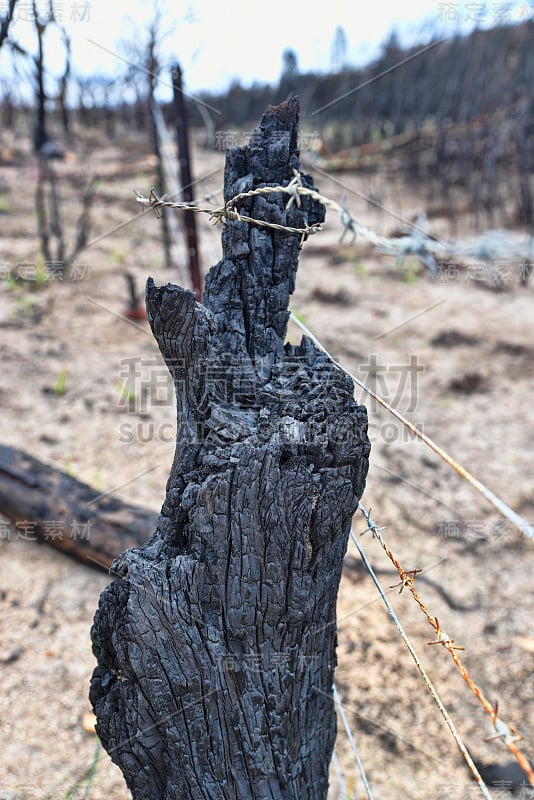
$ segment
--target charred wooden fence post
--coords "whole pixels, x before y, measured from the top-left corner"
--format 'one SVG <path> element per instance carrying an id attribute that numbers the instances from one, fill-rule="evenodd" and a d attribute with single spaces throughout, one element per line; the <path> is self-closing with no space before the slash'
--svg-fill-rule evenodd
<path id="1" fill-rule="evenodd" d="M 337 730 L 332 690 L 336 654 L 336 598 L 352 517 L 364 488 L 369 452 L 366 409 L 354 402 L 352 382 L 306 337 L 299 345 L 285 344 L 289 300 L 295 281 L 301 237 L 235 220 L 224 225 L 223 258 L 207 275 L 203 306 L 195 301 L 194 293 L 169 285 L 157 287 L 150 278 L 147 287 L 147 316 L 176 386 L 178 423 L 176 452 L 157 529 L 150 542 L 119 557 L 112 566 L 117 577 L 102 594 L 91 635 L 97 663 L 89 692 L 98 720 L 97 732 L 113 760 L 120 766 L 135 800 L 171 800 L 205 798 L 211 800 L 325 800 L 328 788 L 328 769 Z M 297 166 L 298 99 L 267 110 L 247 146 L 228 151 L 225 175 L 225 199 L 264 185 L 288 185 Z M 325 210 L 307 197 L 287 208 L 287 195 L 273 193 L 243 200 L 243 214 L 296 228 L 321 221 Z"/>
<path id="2" fill-rule="evenodd" d="M 176 137 L 182 189 L 182 200 L 187 203 L 193 203 L 193 188 L 194 184 L 192 176 L 191 160 L 189 144 L 189 131 L 187 109 L 183 92 L 182 71 L 179 65 L 176 65 L 172 71 L 173 91 L 173 104 L 176 128 Z M 199 255 L 195 213 L 191 211 L 184 211 L 184 219 L 185 237 L 187 242 L 189 271 L 193 288 L 200 302 L 202 296 L 202 280 Z"/>

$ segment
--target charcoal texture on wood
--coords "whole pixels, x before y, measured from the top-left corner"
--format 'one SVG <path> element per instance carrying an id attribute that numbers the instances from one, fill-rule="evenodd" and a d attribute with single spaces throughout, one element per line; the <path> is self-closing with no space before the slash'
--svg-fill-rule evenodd
<path id="1" fill-rule="evenodd" d="M 223 227 L 223 258 L 207 275 L 203 306 L 190 292 L 172 285 L 158 287 L 148 280 L 146 303 L 150 324 L 177 388 L 177 445 L 165 500 L 154 537 L 144 545 L 123 554 L 112 565 L 118 576 L 102 595 L 91 633 L 97 664 L 89 693 L 98 719 L 97 733 L 114 761 L 120 766 L 135 800 L 268 800 L 327 798 L 329 764 L 336 732 L 332 687 L 336 655 L 336 596 L 352 518 L 365 485 L 369 450 L 366 409 L 354 402 L 352 381 L 305 337 L 299 345 L 285 344 L 289 299 L 295 284 L 301 237 L 233 220 Z M 288 185 L 297 167 L 298 101 L 294 99 L 266 111 L 248 146 L 228 151 L 225 172 L 225 199 L 260 186 Z M 251 217 L 300 228 L 323 220 L 324 208 L 308 198 L 286 210 L 287 196 L 274 193 L 243 200 L 239 210 Z"/>

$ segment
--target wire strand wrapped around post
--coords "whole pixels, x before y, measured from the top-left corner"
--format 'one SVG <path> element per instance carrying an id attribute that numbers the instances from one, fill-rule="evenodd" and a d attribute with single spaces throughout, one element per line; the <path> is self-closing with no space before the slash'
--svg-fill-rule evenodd
<path id="1" fill-rule="evenodd" d="M 291 202 L 273 187 L 290 185 L 298 171 L 298 101 L 293 99 L 267 111 L 247 147 L 228 150 L 225 174 L 225 203 L 242 194 L 238 212 L 228 209 L 222 233 L 223 259 L 208 272 L 202 306 L 191 292 L 172 286 L 147 285 L 147 317 L 175 383 L 177 402 L 177 436 L 175 456 L 156 533 L 147 544 L 125 553 L 112 565 L 117 578 L 103 593 L 91 635 L 98 664 L 91 683 L 91 699 L 98 719 L 97 732 L 113 760 L 119 764 L 135 800 L 190 800 L 325 800 L 336 729 L 333 678 L 336 661 L 336 598 L 353 515 L 366 483 L 369 449 L 366 409 L 355 402 L 352 382 L 324 352 L 304 336 L 300 345 L 286 343 L 289 299 L 294 289 L 302 237 L 322 223 L 325 208 L 315 200 L 312 180 L 302 174 L 298 181 L 311 193 Z M 268 228 L 247 224 L 245 217 L 267 220 Z M 277 228 L 298 230 L 300 235 L 288 235 Z"/>

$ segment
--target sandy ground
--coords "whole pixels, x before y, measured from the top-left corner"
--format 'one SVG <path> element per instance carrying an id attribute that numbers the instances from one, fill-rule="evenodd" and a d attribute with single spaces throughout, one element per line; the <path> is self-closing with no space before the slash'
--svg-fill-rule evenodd
<path id="1" fill-rule="evenodd" d="M 2 442 L 27 450 L 34 456 L 124 500 L 159 509 L 173 453 L 174 406 L 172 388 L 145 322 L 130 323 L 121 316 L 127 306 L 126 271 L 133 273 L 140 292 L 149 274 L 158 282 L 180 281 L 164 269 L 159 224 L 151 212 L 140 214 L 132 190 L 147 192 L 154 179 L 153 165 L 142 144 L 129 134 L 107 146 L 89 136 L 76 146 L 76 160 L 58 164 L 66 224 L 72 228 L 80 206 L 76 198 L 88 174 L 99 174 L 91 246 L 79 256 L 72 281 L 53 280 L 41 287 L 34 279 L 39 252 L 33 203 L 36 169 L 27 143 L 2 132 L 2 146 L 12 148 L 13 162 L 1 166 L 0 319 L 2 342 Z M 434 281 L 410 258 L 400 270 L 391 258 L 376 255 L 362 242 L 340 244 L 340 224 L 335 216 L 304 247 L 292 308 L 343 366 L 382 395 L 525 518 L 534 522 L 532 451 L 534 443 L 532 286 L 520 287 L 516 269 L 502 291 L 489 281 L 474 281 L 473 265 L 455 268 Z M 532 569 L 534 547 L 435 455 L 359 389 L 369 411 L 372 455 L 364 503 L 383 530 L 383 536 L 405 569 L 422 569 L 415 586 L 446 633 L 466 650 L 460 653 L 473 678 L 504 719 L 524 735 L 523 751 L 534 760 L 534 618 L 532 612 Z M 110 578 L 31 540 L 31 533 L 2 524 L 0 540 L 0 799 L 88 797 L 92 800 L 126 800 L 129 796 L 118 768 L 101 752 L 90 792 L 84 782 L 95 756 L 96 739 L 89 729 L 88 683 L 94 666 L 89 631 L 99 595 Z M 375 800 L 469 798 L 480 795 L 451 736 L 384 607 L 355 547 L 350 543 L 339 598 L 339 663 L 336 682 Z M 427 646 L 435 635 L 406 589 L 399 594 L 398 575 L 370 533 L 357 537 L 473 757 L 484 764 L 511 762 L 511 754 L 494 736 L 493 725 L 441 646 Z M 399 222 L 369 205 L 358 194 L 370 194 L 406 219 L 426 205 L 399 183 L 351 174 L 331 176 L 315 173 L 319 190 L 338 201 L 346 193 L 351 210 L 361 222 L 387 235 Z M 194 149 L 199 198 L 222 187 L 223 152 Z M 366 797 L 347 737 L 341 725 L 336 750 L 351 799 Z M 204 217 L 199 222 L 204 267 L 220 257 L 219 233 Z M 447 219 L 432 218 L 431 232 L 448 237 Z M 343 797 L 333 772 L 330 798 Z M 467 215 L 460 224 L 465 235 L 474 231 Z M 301 334 L 292 323 L 288 337 L 297 341 Z M 365 520 L 358 516 L 354 531 L 365 531 Z"/>

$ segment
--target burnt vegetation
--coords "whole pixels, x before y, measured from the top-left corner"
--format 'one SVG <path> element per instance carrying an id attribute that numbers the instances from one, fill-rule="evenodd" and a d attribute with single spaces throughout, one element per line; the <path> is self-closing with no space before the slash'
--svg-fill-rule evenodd
<path id="1" fill-rule="evenodd" d="M 534 204 L 532 182 L 532 141 L 534 134 L 534 102 L 531 89 L 534 78 L 533 19 L 520 24 L 503 25 L 403 49 L 394 32 L 382 48 L 381 56 L 361 69 L 352 69 L 340 57 L 332 74 L 300 73 L 297 54 L 290 50 L 284 52 L 280 79 L 276 85 L 255 84 L 247 89 L 236 80 L 224 94 L 200 93 L 197 98 L 189 96 L 185 74 L 186 110 L 196 141 L 213 150 L 243 144 L 267 106 L 298 95 L 301 109 L 301 132 L 310 138 L 301 149 L 304 159 L 328 156 L 327 170 L 354 169 L 364 174 L 398 175 L 427 196 L 427 203 L 450 218 L 453 236 L 457 219 L 467 207 L 474 212 L 478 226 L 486 228 L 501 224 L 531 226 L 534 219 Z M 44 130 L 46 109 L 46 138 L 72 139 L 81 128 L 86 132 L 104 130 L 111 142 L 128 130 L 146 131 L 148 142 L 153 139 L 151 107 L 154 93 L 146 74 L 170 75 L 175 64 L 158 60 L 157 69 L 152 69 L 156 43 L 148 41 L 124 68 L 122 75 L 78 75 L 66 42 L 66 68 L 52 90 L 44 59 L 35 74 L 38 115 L 36 128 Z M 17 87 L 5 80 L 0 82 L 0 120 L 8 130 L 20 119 L 34 119 L 35 113 L 17 93 Z M 3 27 L 4 45 L 20 63 L 29 57 L 9 38 L 7 22 Z M 169 128 L 176 124 L 172 99 L 162 104 L 162 112 Z M 71 103 L 67 113 L 64 100 L 70 90 Z M 52 12 L 45 21 L 49 26 L 54 20 Z"/>
<path id="2" fill-rule="evenodd" d="M 460 212 L 454 194 L 459 189 L 483 225 L 502 223 L 497 210 L 512 206 L 507 218 L 517 224 L 533 224 L 532 173 L 532 141 L 534 133 L 534 103 L 531 88 L 534 77 L 534 55 L 531 44 L 534 33 L 534 20 L 520 24 L 501 26 L 443 40 L 436 39 L 428 45 L 402 49 L 393 33 L 378 59 L 360 70 L 344 68 L 334 74 L 322 75 L 284 69 L 278 86 L 257 85 L 247 90 L 236 82 L 225 95 L 202 94 L 201 99 L 221 110 L 220 129 L 246 129 L 267 104 L 280 102 L 290 95 L 300 96 L 303 124 L 318 137 L 325 152 L 334 154 L 360 147 L 351 163 L 349 152 L 338 168 L 356 165 L 360 171 L 375 170 L 377 159 L 421 189 L 437 178 L 441 195 L 452 219 Z M 196 105 L 192 104 L 192 120 L 200 123 Z M 337 165 L 328 163 L 329 171 Z M 402 69 L 394 69 L 402 61 Z"/>

